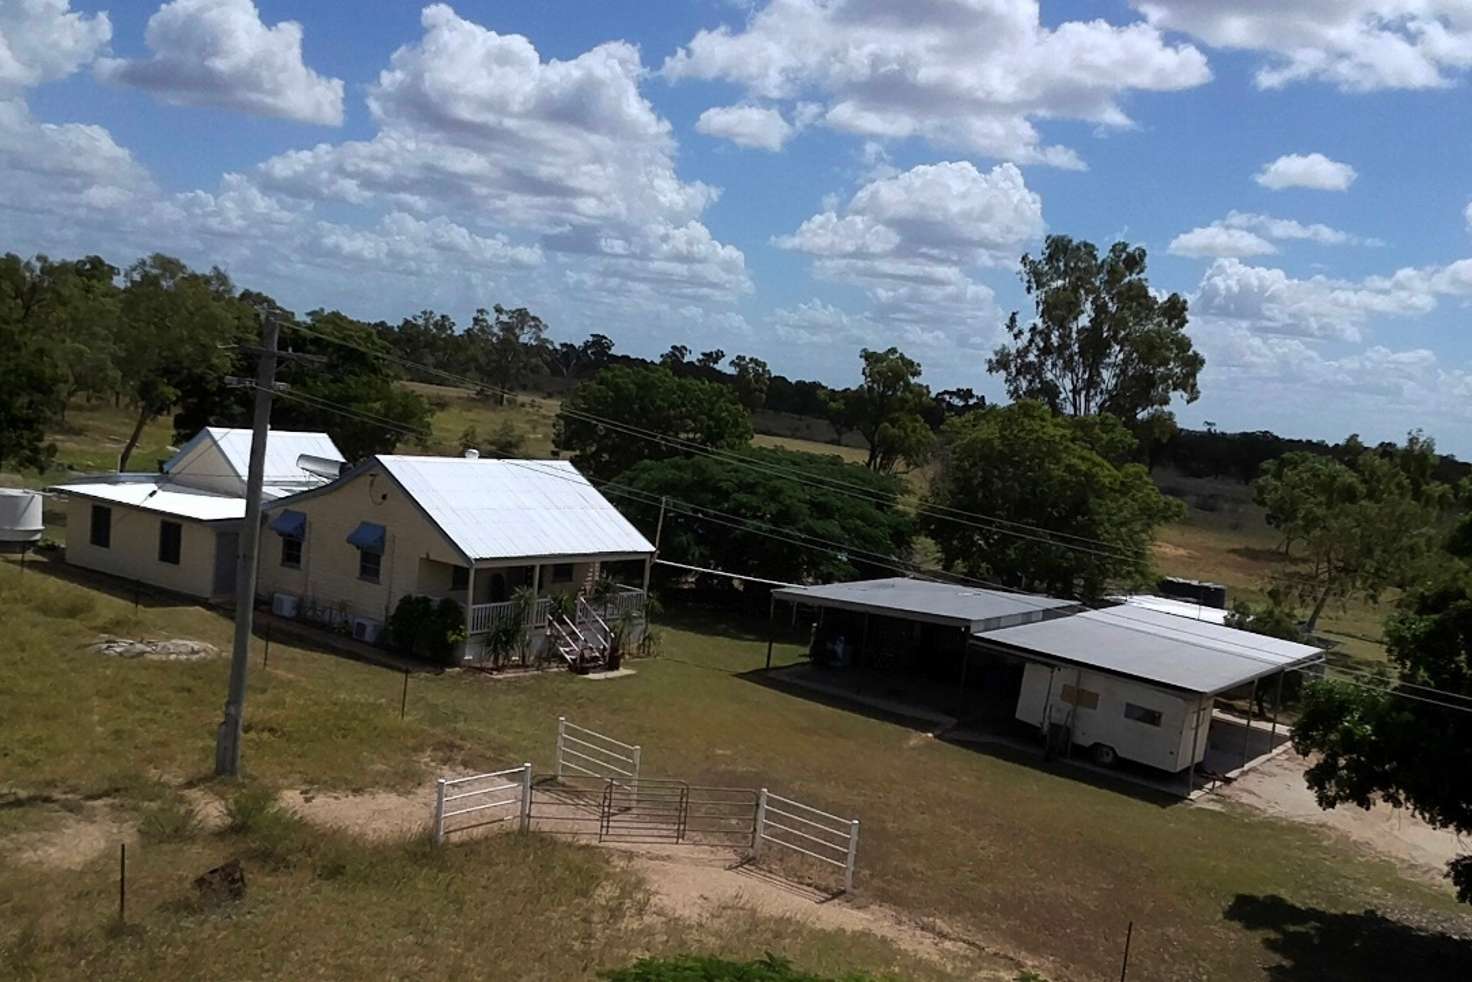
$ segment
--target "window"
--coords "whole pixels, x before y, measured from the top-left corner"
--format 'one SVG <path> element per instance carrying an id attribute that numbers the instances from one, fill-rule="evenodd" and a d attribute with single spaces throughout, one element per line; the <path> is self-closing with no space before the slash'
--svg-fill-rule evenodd
<path id="1" fill-rule="evenodd" d="M 182 536 L 182 526 L 176 522 L 162 520 L 159 527 L 158 561 L 174 565 L 179 565 L 180 559 Z"/>
<path id="2" fill-rule="evenodd" d="M 1064 702 L 1083 709 L 1095 710 L 1098 706 L 1099 693 L 1079 688 L 1064 683 L 1061 690 L 1060 698 Z"/>
<path id="3" fill-rule="evenodd" d="M 1124 709 L 1124 716 L 1128 719 L 1152 726 L 1159 727 L 1162 721 L 1162 715 L 1161 711 L 1156 710 L 1126 702 Z"/>
<path id="4" fill-rule="evenodd" d="M 451 584 L 450 589 L 453 591 L 463 591 L 468 589 L 469 583 L 469 568 L 456 566 L 452 567 Z"/>
<path id="5" fill-rule="evenodd" d="M 380 581 L 381 563 L 381 554 L 363 549 L 359 549 L 359 578 L 363 580 L 376 583 Z"/>
<path id="6" fill-rule="evenodd" d="M 284 535 L 281 539 L 281 548 L 280 565 L 287 568 L 300 569 L 302 562 L 303 544 L 301 539 Z"/>
<path id="7" fill-rule="evenodd" d="M 110 548 L 111 510 L 108 506 L 93 505 L 91 509 L 90 528 L 90 544 L 100 548 Z"/>
<path id="8" fill-rule="evenodd" d="M 570 563 L 553 565 L 551 578 L 553 583 L 568 583 L 573 580 L 574 570 L 574 565 Z"/>

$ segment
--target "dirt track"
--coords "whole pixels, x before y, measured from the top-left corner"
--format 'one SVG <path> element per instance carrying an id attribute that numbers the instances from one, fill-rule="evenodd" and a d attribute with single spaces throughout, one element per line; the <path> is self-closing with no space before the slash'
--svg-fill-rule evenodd
<path id="1" fill-rule="evenodd" d="M 1221 808 L 1230 803 L 1239 803 L 1267 815 L 1326 828 L 1390 860 L 1404 870 L 1442 883 L 1446 863 L 1460 853 L 1472 851 L 1472 841 L 1460 841 L 1454 833 L 1433 828 L 1404 810 L 1378 804 L 1368 811 L 1349 804 L 1328 811 L 1320 809 L 1302 776 L 1308 761 L 1290 751 L 1263 763 L 1218 792 L 1200 799 L 1199 806 Z"/>

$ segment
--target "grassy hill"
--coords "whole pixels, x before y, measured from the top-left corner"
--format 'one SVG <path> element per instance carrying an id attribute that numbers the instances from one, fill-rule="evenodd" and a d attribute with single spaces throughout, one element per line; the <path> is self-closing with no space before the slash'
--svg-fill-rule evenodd
<path id="1" fill-rule="evenodd" d="M 452 973 L 475 977 L 582 978 L 642 954 L 698 948 L 746 958 L 777 950 L 811 970 L 888 972 L 903 978 L 995 978 L 1007 952 L 1025 955 L 1053 978 L 1112 978 L 1126 922 L 1135 921 L 1131 980 L 1437 977 L 1462 948 L 1439 932 L 1472 930 L 1446 885 L 1414 879 L 1322 831 L 1237 810 L 1213 811 L 1173 805 L 1001 747 L 976 749 L 759 683 L 765 645 L 757 626 L 698 611 L 666 618 L 663 656 L 633 663 L 635 676 L 595 683 L 562 672 L 500 681 L 472 673 L 416 674 L 400 720 L 401 674 L 277 641 L 264 668 L 258 638 L 251 670 L 245 760 L 251 787 L 310 796 L 360 791 L 365 830 L 382 795 L 415 793 L 427 815 L 433 776 L 481 771 L 525 760 L 547 774 L 559 714 L 642 745 L 647 773 L 727 786 L 768 786 L 862 820 L 857 905 L 880 903 L 962 942 L 972 955 L 939 965 L 870 934 L 839 933 L 749 908 L 706 910 L 692 897 L 678 912 L 655 905 L 651 884 L 612 851 L 511 834 L 437 852 L 416 839 L 366 840 L 236 805 L 233 826 L 204 831 L 178 819 L 185 806 L 208 810 L 237 791 L 207 776 L 228 668 L 226 659 L 170 663 L 100 657 L 85 648 L 98 634 L 204 640 L 228 648 L 228 617 L 158 597 L 138 609 L 97 582 L 44 562 L 23 573 L 0 561 L 1 713 L 7 738 L 0 756 L 0 959 L 23 977 L 95 975 L 121 979 L 414 977 Z M 234 856 L 245 861 L 250 893 L 238 905 L 207 904 L 189 886 L 198 873 Z M 116 927 L 117 841 L 130 840 L 129 928 Z M 778 665 L 799 656 L 796 645 L 777 644 Z"/>

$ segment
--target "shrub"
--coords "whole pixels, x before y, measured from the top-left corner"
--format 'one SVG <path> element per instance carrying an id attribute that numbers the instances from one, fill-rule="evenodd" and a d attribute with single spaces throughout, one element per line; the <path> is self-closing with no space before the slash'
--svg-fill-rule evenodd
<path id="1" fill-rule="evenodd" d="M 801 971 L 782 958 L 768 954 L 761 959 L 748 962 L 737 962 L 711 957 L 687 955 L 664 959 L 646 958 L 628 967 L 604 974 L 604 978 L 612 982 L 839 982 L 833 979 Z M 855 974 L 844 977 L 845 982 L 861 982 L 868 977 Z"/>
<path id="2" fill-rule="evenodd" d="M 454 646 L 466 638 L 463 607 L 452 598 L 443 598 L 437 602 L 426 596 L 405 596 L 400 600 L 388 622 L 389 637 L 394 645 L 405 654 L 428 659 L 445 664 L 453 663 Z"/>
<path id="3" fill-rule="evenodd" d="M 142 839 L 153 842 L 179 842 L 194 838 L 201 829 L 199 815 L 191 804 L 181 796 L 173 794 L 153 805 L 144 813 L 139 829 Z"/>
<path id="4" fill-rule="evenodd" d="M 308 837 L 304 835 L 302 820 L 281 806 L 272 791 L 264 788 L 248 787 L 236 792 L 225 804 L 225 833 L 247 839 L 250 845 L 249 854 L 262 861 L 277 866 L 288 866 L 293 858 L 307 850 Z"/>

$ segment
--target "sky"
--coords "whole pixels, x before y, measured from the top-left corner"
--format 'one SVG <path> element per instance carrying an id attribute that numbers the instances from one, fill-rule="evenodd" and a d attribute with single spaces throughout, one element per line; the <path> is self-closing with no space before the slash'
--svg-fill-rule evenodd
<path id="1" fill-rule="evenodd" d="M 1004 395 L 984 366 L 1010 310 L 1031 310 L 1016 265 L 1050 233 L 1146 247 L 1152 287 L 1188 298 L 1192 340 L 1206 358 L 1199 401 L 1174 407 L 1181 424 L 1324 438 L 1398 439 L 1419 427 L 1457 455 L 1472 457 L 1472 5 L 1466 0 L 777 0 L 460 0 L 454 3 L 209 0 L 0 0 L 0 249 L 57 256 L 99 253 L 120 267 L 155 250 L 221 269 L 300 313 L 320 306 L 391 322 L 429 307 L 466 321 L 477 306 L 529 306 L 561 341 L 608 333 L 625 353 L 655 356 L 673 344 L 761 356 L 779 373 L 847 386 L 857 380 L 860 349 L 898 346 L 922 363 L 927 384 Z"/>

